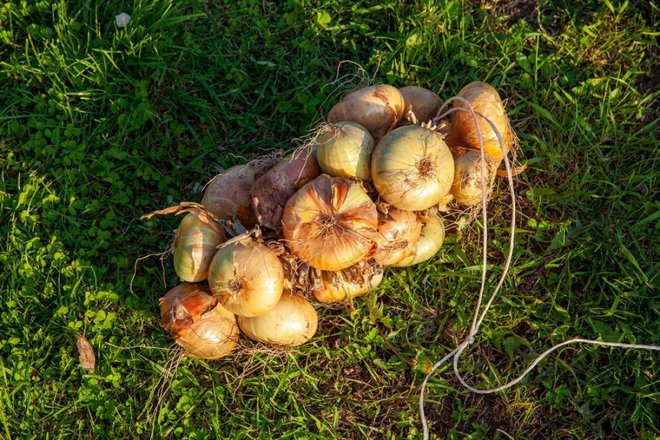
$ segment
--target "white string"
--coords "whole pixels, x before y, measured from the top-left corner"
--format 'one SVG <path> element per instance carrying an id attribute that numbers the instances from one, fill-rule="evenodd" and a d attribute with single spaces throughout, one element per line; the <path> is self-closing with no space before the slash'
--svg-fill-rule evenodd
<path id="1" fill-rule="evenodd" d="M 453 369 L 455 375 L 463 387 L 477 394 L 489 394 L 499 392 L 514 386 L 521 381 L 547 356 L 561 347 L 576 343 L 583 343 L 602 346 L 660 351 L 660 346 L 609 342 L 578 338 L 574 338 L 555 345 L 542 353 L 517 377 L 504 385 L 488 389 L 481 389 L 473 387 L 466 382 L 459 371 L 459 359 L 464 350 L 472 343 L 488 311 L 501 288 L 510 268 L 515 240 L 516 205 L 515 192 L 511 165 L 505 149 L 501 135 L 493 123 L 484 115 L 474 110 L 469 102 L 461 97 L 454 97 L 447 100 L 439 110 L 434 122 L 460 108 L 453 108 L 443 114 L 439 114 L 451 101 L 459 101 L 466 104 L 476 127 L 480 147 L 481 157 L 482 217 L 483 221 L 482 246 L 482 261 L 481 284 L 471 328 L 465 340 L 444 357 L 434 364 L 422 383 L 419 399 L 419 410 L 422 423 L 424 440 L 429 440 L 429 431 L 424 409 L 424 398 L 427 382 L 437 369 L 453 357 Z M 496 135 L 503 154 L 508 179 L 512 208 L 509 247 L 502 273 L 492 295 L 481 312 L 481 306 L 485 289 L 487 266 L 487 210 L 485 168 L 485 154 L 482 134 L 477 119 L 477 115 L 486 121 Z"/>

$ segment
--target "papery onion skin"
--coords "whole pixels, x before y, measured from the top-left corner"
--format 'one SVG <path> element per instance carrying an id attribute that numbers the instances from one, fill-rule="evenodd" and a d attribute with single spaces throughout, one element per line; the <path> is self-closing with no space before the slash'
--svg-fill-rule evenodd
<path id="1" fill-rule="evenodd" d="M 384 266 L 394 265 L 412 253 L 414 246 L 420 238 L 422 224 L 417 215 L 413 212 L 400 210 L 395 208 L 390 208 L 387 214 L 379 214 L 379 221 L 378 232 L 376 236 L 376 250 L 372 257 L 378 263 Z"/>
<path id="2" fill-rule="evenodd" d="M 322 272 L 319 285 L 314 287 L 311 293 L 317 301 L 324 303 L 330 303 L 343 301 L 363 295 L 374 289 L 379 285 L 383 278 L 383 271 L 380 267 L 367 271 L 364 268 L 355 266 L 344 270 L 336 272 L 326 271 Z M 350 271 L 355 268 L 354 273 Z"/>
<path id="3" fill-rule="evenodd" d="M 440 249 L 444 240 L 445 236 L 444 222 L 439 215 L 434 215 L 429 218 L 423 219 L 424 225 L 423 225 L 420 238 L 415 246 L 411 255 L 398 262 L 395 266 L 404 267 L 417 264 L 427 260 L 434 256 Z"/>
<path id="4" fill-rule="evenodd" d="M 436 93 L 422 87 L 414 86 L 409 86 L 399 89 L 404 98 L 406 112 L 410 108 L 419 122 L 427 122 L 434 118 L 443 101 Z"/>
<path id="5" fill-rule="evenodd" d="M 174 247 L 174 265 L 176 273 L 183 281 L 192 282 L 199 282 L 207 279 L 209 265 L 216 252 L 216 247 L 225 240 L 225 236 L 220 232 L 219 228 L 212 227 L 207 223 L 199 219 L 197 215 L 190 213 L 185 216 L 182 221 L 177 232 Z"/>
<path id="6" fill-rule="evenodd" d="M 358 183 L 344 178 L 333 178 L 326 175 L 322 175 L 295 193 L 285 206 L 283 218 L 283 234 L 290 249 L 296 256 L 314 268 L 322 270 L 342 270 L 362 260 L 372 250 L 378 221 L 376 206 Z"/>
<path id="7" fill-rule="evenodd" d="M 328 122 L 333 123 L 348 121 L 355 122 L 365 127 L 372 135 L 376 141 L 380 140 L 385 134 L 395 127 L 404 114 L 404 97 L 398 89 L 389 85 L 381 84 L 358 89 L 348 94 L 337 104 L 331 110 L 328 115 Z"/>
<path id="8" fill-rule="evenodd" d="M 454 154 L 455 168 L 455 174 L 451 192 L 457 202 L 463 205 L 469 206 L 481 203 L 482 199 L 481 170 L 481 155 L 480 151 L 474 150 L 459 150 Z M 484 171 L 486 180 L 485 185 L 488 194 L 494 182 L 495 174 L 495 164 L 491 156 L 485 155 L 485 162 L 486 166 Z"/>
<path id="9" fill-rule="evenodd" d="M 266 314 L 256 317 L 238 317 L 238 323 L 242 331 L 250 338 L 260 342 L 284 346 L 295 346 L 302 345 L 313 337 L 318 327 L 318 318 L 314 307 L 304 298 L 286 291 L 282 296 L 277 305 Z"/>
<path id="10" fill-rule="evenodd" d="M 282 294 L 284 286 L 284 274 L 282 264 L 274 252 L 265 245 L 249 237 L 242 239 L 235 239 L 220 247 L 209 268 L 209 286 L 211 290 L 225 308 L 236 315 L 250 317 L 265 314 L 277 304 Z"/>
<path id="11" fill-rule="evenodd" d="M 365 181 L 371 180 L 370 164 L 371 160 L 371 155 L 375 146 L 375 141 L 369 132 L 362 126 L 354 122 L 338 122 L 334 124 L 328 124 L 323 132 L 318 136 L 317 159 L 322 171 L 333 177 L 355 177 Z"/>
<path id="12" fill-rule="evenodd" d="M 207 185 L 202 200 L 202 204 L 219 219 L 238 219 L 242 225 L 248 228 L 252 227 L 258 222 L 251 201 L 250 191 L 255 181 L 276 164 L 276 158 L 264 157 L 249 163 L 232 167 L 215 176 Z"/>
<path id="13" fill-rule="evenodd" d="M 468 101 L 472 106 L 475 112 L 479 112 L 490 120 L 497 128 L 502 138 L 506 152 L 508 152 L 515 137 L 502 102 L 497 91 L 487 83 L 479 82 L 472 82 L 459 91 L 458 95 Z M 454 108 L 464 108 L 465 110 L 454 111 L 451 115 L 451 123 L 445 140 L 451 149 L 463 147 L 480 150 L 478 134 L 472 115 L 465 104 L 459 101 L 455 101 Z M 477 120 L 481 131 L 485 152 L 491 156 L 498 165 L 503 158 L 503 153 L 496 135 L 488 123 L 480 116 L 476 115 Z"/>
<path id="14" fill-rule="evenodd" d="M 235 316 L 218 304 L 216 299 L 212 297 L 208 288 L 202 285 L 185 283 L 173 288 L 159 301 L 160 305 L 161 325 L 174 337 L 177 344 L 186 349 L 189 356 L 206 359 L 217 359 L 227 355 L 233 350 L 239 338 L 239 329 L 237 325 Z"/>
<path id="15" fill-rule="evenodd" d="M 454 165 L 451 153 L 440 135 L 436 132 L 419 126 L 412 125 L 398 128 L 391 132 L 378 143 L 372 155 L 372 178 L 376 189 L 382 198 L 394 207 L 408 211 L 424 210 L 438 204 L 450 190 L 454 175 Z"/>
<path id="16" fill-rule="evenodd" d="M 259 224 L 266 227 L 277 231 L 281 230 L 281 224 L 283 208 L 290 197 L 300 188 L 321 174 L 314 149 L 310 148 L 305 148 L 283 159 L 274 167 L 253 183 L 251 191 L 252 204 Z"/>

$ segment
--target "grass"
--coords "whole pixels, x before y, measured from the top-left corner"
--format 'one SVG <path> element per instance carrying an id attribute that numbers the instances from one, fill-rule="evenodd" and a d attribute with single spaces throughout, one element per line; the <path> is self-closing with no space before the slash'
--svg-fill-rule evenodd
<path id="1" fill-rule="evenodd" d="M 416 401 L 425 370 L 460 341 L 470 323 L 479 277 L 478 223 L 449 236 L 439 256 L 426 265 L 387 272 L 387 281 L 351 310 L 320 309 L 320 330 L 310 344 L 288 352 L 263 351 L 244 340 L 235 356 L 212 362 L 184 359 L 173 369 L 177 355 L 158 322 L 157 299 L 177 283 L 170 259 L 162 267 L 157 257 L 139 261 L 132 291 L 130 285 L 135 259 L 165 249 L 178 219 L 137 220 L 141 214 L 185 200 L 200 200 L 202 185 L 219 170 L 275 149 L 291 149 L 342 92 L 360 82 L 359 70 L 341 60 L 358 62 L 375 81 L 429 87 L 448 99 L 470 80 L 490 81 L 503 95 L 520 141 L 519 161 L 530 167 L 516 179 L 520 211 L 513 269 L 477 340 L 463 359 L 462 370 L 472 383 L 492 387 L 516 376 L 539 351 L 575 335 L 603 340 L 658 344 L 658 86 L 653 72 L 659 12 L 654 2 L 538 2 L 448 1 L 370 2 L 288 0 L 283 2 L 163 0 L 84 2 L 47 1 L 0 4 L 0 412 L 0 438 L 298 438 L 419 438 L 420 432 Z M 515 389 L 482 398 L 463 390 L 446 368 L 432 378 L 426 406 L 433 434 L 440 438 L 656 438 L 659 434 L 657 356 L 648 352 L 568 347 L 544 362 Z M 503 180 L 490 204 L 491 287 L 500 273 L 507 240 L 508 203 Z M 74 340 L 83 333 L 96 350 L 98 365 L 91 374 L 80 368 Z M 127 28 L 117 29 L 113 17 L 124 10 L 133 17 Z"/>

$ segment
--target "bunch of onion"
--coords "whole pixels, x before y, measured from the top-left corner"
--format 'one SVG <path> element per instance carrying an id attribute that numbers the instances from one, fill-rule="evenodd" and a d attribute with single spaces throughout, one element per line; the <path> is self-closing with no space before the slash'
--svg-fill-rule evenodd
<path id="1" fill-rule="evenodd" d="M 376 206 L 359 183 L 343 178 L 333 178 L 326 175 L 321 175 L 294 194 L 285 205 L 283 217 L 283 234 L 287 244 L 293 254 L 312 267 L 322 270 L 340 270 L 351 266 L 364 259 L 373 246 L 378 220 Z"/>
<path id="2" fill-rule="evenodd" d="M 219 219 L 238 219 L 243 226 L 250 228 L 258 222 L 252 206 L 250 191 L 255 181 L 275 165 L 278 160 L 273 156 L 266 156 L 245 164 L 234 166 L 217 175 L 207 184 L 202 200 L 202 204 Z"/>
<path id="3" fill-rule="evenodd" d="M 372 153 L 376 143 L 373 138 L 365 128 L 354 122 L 339 122 L 335 124 L 328 124 L 322 127 L 317 139 L 317 150 L 316 154 L 319 165 L 324 172 L 334 177 L 355 177 L 365 181 L 371 180 L 370 165 Z"/>
<path id="4" fill-rule="evenodd" d="M 490 125 L 483 117 L 488 118 L 498 130 L 502 138 L 505 150 L 508 152 L 515 140 L 515 135 L 511 127 L 502 102 L 496 90 L 488 84 L 481 82 L 472 82 L 459 91 L 458 96 L 469 102 L 475 112 L 479 129 L 482 136 L 484 151 L 492 157 L 498 166 L 503 158 L 503 152 L 496 134 Z M 464 102 L 457 100 L 453 107 L 461 109 L 451 113 L 451 124 L 445 140 L 451 148 L 462 148 L 480 149 L 478 133 L 472 114 Z"/>
<path id="5" fill-rule="evenodd" d="M 284 276 L 282 264 L 275 253 L 265 245 L 248 235 L 244 235 L 235 238 L 225 243 L 219 248 L 210 265 L 208 282 L 211 290 L 225 308 L 237 315 L 247 317 L 259 316 L 271 310 L 279 301 L 283 291 L 284 283 Z"/>
<path id="6" fill-rule="evenodd" d="M 424 210 L 438 204 L 450 191 L 454 175 L 454 165 L 452 156 L 441 135 L 427 128 L 413 125 L 398 128 L 391 132 L 377 144 L 372 157 L 371 168 L 373 183 L 380 196 L 387 202 L 397 208 L 408 211 Z"/>
<path id="7" fill-rule="evenodd" d="M 379 213 L 379 221 L 376 238 L 376 250 L 372 257 L 378 263 L 384 266 L 394 265 L 412 253 L 415 245 L 419 239 L 421 234 L 422 224 L 417 215 L 413 212 L 400 210 L 395 208 L 390 208 L 387 213 Z"/>
<path id="8" fill-rule="evenodd" d="M 439 215 L 435 214 L 428 217 L 422 217 L 423 224 L 420 237 L 414 246 L 411 254 L 394 265 L 396 266 L 403 267 L 417 264 L 427 260 L 434 256 L 440 249 L 445 237 L 445 232 L 442 218 Z"/>
<path id="9" fill-rule="evenodd" d="M 416 86 L 409 86 L 399 89 L 404 99 L 406 112 L 410 111 L 413 113 L 414 117 L 413 123 L 420 122 L 428 122 L 435 116 L 442 104 L 442 100 L 436 93 L 424 88 Z"/>
<path id="10" fill-rule="evenodd" d="M 467 205 L 474 205 L 480 203 L 482 199 L 482 169 L 481 152 L 476 150 L 467 150 L 461 149 L 456 151 L 454 155 L 455 169 L 454 181 L 452 185 L 451 192 L 454 197 L 460 204 Z M 485 155 L 484 160 L 485 166 L 484 171 L 486 192 L 489 192 L 494 182 L 495 174 L 495 164 L 493 160 L 489 155 Z"/>
<path id="11" fill-rule="evenodd" d="M 313 337 L 317 329 L 318 323 L 317 313 L 312 305 L 304 297 L 286 291 L 282 295 L 277 305 L 265 314 L 255 317 L 238 317 L 238 323 L 241 329 L 249 338 L 261 342 L 285 346 L 295 346 L 303 344 Z"/>
<path id="12" fill-rule="evenodd" d="M 374 289 L 379 285 L 383 278 L 383 271 L 381 266 L 375 265 L 359 264 L 340 271 L 323 271 L 317 283 L 312 287 L 311 292 L 316 300 L 323 303 L 329 303 L 347 300 L 364 294 Z"/>
<path id="13" fill-rule="evenodd" d="M 347 95 L 331 109 L 328 115 L 328 122 L 335 123 L 346 121 L 356 122 L 366 128 L 377 142 L 395 127 L 404 114 L 404 97 L 398 89 L 389 85 L 375 85 L 355 90 Z"/>
<path id="14" fill-rule="evenodd" d="M 250 190 L 251 202 L 259 225 L 278 231 L 281 229 L 282 214 L 284 206 L 291 196 L 300 188 L 321 174 L 314 148 L 308 146 L 301 149 L 281 160 L 277 165 L 255 181 Z"/>
<path id="15" fill-rule="evenodd" d="M 159 301 L 160 305 L 161 325 L 174 337 L 177 344 L 187 350 L 189 356 L 207 359 L 215 359 L 225 356 L 233 350 L 239 337 L 239 331 L 234 315 L 218 304 L 216 299 L 212 297 L 208 288 L 198 284 L 190 284 L 186 283 L 173 288 Z"/>

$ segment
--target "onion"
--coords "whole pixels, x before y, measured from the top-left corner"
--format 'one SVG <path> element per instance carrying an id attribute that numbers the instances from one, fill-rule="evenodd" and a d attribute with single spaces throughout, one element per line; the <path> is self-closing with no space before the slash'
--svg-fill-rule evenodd
<path id="1" fill-rule="evenodd" d="M 303 344 L 313 337 L 317 329 L 318 322 L 317 313 L 311 304 L 304 298 L 286 291 L 275 307 L 266 314 L 256 317 L 238 317 L 238 323 L 242 331 L 251 339 L 266 343 L 288 346 L 295 346 Z"/>
<path id="2" fill-rule="evenodd" d="M 333 178 L 322 175 L 298 191 L 285 205 L 283 217 L 283 234 L 290 249 L 296 256 L 314 268 L 322 270 L 340 270 L 351 266 L 362 260 L 369 252 L 373 246 L 378 219 L 376 207 L 362 187 L 354 181 L 343 178 Z"/>
<path id="3" fill-rule="evenodd" d="M 441 247 L 445 237 L 445 232 L 442 218 L 436 214 L 430 217 L 422 220 L 424 223 L 422 229 L 420 238 L 414 247 L 413 253 L 396 264 L 396 266 L 402 267 L 414 265 L 427 260 L 434 256 L 438 252 Z"/>
<path id="4" fill-rule="evenodd" d="M 187 350 L 189 356 L 207 359 L 215 359 L 225 356 L 234 348 L 239 337 L 239 332 L 235 316 L 221 306 L 217 304 L 217 300 L 210 295 L 210 291 L 205 286 L 185 283 L 178 286 L 169 291 L 160 301 L 161 325 L 175 337 L 176 343 Z"/>
<path id="5" fill-rule="evenodd" d="M 371 180 L 370 166 L 371 156 L 376 142 L 365 128 L 355 122 L 339 122 L 333 125 L 329 124 L 326 131 L 321 134 L 318 139 L 317 156 L 318 163 L 324 172 L 334 177 L 355 177 L 367 181 Z"/>
<path id="6" fill-rule="evenodd" d="M 242 225 L 249 228 L 255 225 L 257 221 L 251 202 L 250 190 L 255 180 L 262 176 L 266 171 L 274 166 L 276 162 L 273 157 L 267 156 L 246 164 L 235 166 L 215 176 L 207 185 L 202 200 L 202 204 L 219 219 L 238 219 Z"/>
<path id="7" fill-rule="evenodd" d="M 390 133 L 378 143 L 372 157 L 371 169 L 373 182 L 380 196 L 391 205 L 402 210 L 414 211 L 427 209 L 439 203 L 446 194 L 450 191 L 454 173 L 453 157 L 442 138 L 437 132 L 418 126 L 413 125 L 398 128 Z"/>
<path id="8" fill-rule="evenodd" d="M 261 315 L 272 309 L 278 302 L 282 294 L 284 283 L 284 275 L 282 265 L 275 253 L 265 245 L 247 236 L 242 236 L 234 239 L 221 246 L 210 265 L 209 272 L 209 286 L 214 295 L 216 295 L 223 306 L 236 315 L 249 317 Z"/>
<path id="9" fill-rule="evenodd" d="M 328 115 L 328 122 L 333 123 L 344 121 L 350 121 L 358 123 L 366 128 L 378 142 L 387 132 L 394 128 L 404 113 L 404 98 L 398 89 L 389 85 L 374 85 L 356 90 L 347 95 L 337 104 L 331 110 Z"/>
<path id="10" fill-rule="evenodd" d="M 183 280 L 189 282 L 199 282 L 207 279 L 209 265 L 215 254 L 218 246 L 225 240 L 225 235 L 218 225 L 204 220 L 195 213 L 189 213 L 183 219 L 176 234 L 174 249 L 174 265 L 177 275 Z"/>
<path id="11" fill-rule="evenodd" d="M 399 89 L 404 98 L 405 106 L 407 112 L 410 108 L 419 122 L 428 122 L 434 117 L 442 104 L 442 100 L 436 93 L 424 88 L 416 86 L 409 86 Z"/>
<path id="12" fill-rule="evenodd" d="M 480 151 L 474 150 L 460 150 L 454 154 L 455 166 L 455 174 L 451 192 L 454 197 L 460 204 L 467 205 L 473 205 L 481 202 L 482 198 L 481 171 L 481 155 Z M 494 182 L 495 174 L 495 165 L 492 158 L 488 155 L 485 156 L 486 169 L 485 170 L 486 184 L 485 184 L 488 193 Z"/>
<path id="13" fill-rule="evenodd" d="M 324 303 L 329 303 L 347 300 L 364 294 L 374 289 L 379 285 L 383 278 L 383 271 L 380 266 L 368 267 L 364 267 L 360 264 L 341 271 L 322 271 L 318 285 L 314 286 L 311 293 L 317 301 Z"/>
<path id="14" fill-rule="evenodd" d="M 422 224 L 415 213 L 394 208 L 390 208 L 387 214 L 380 214 L 379 218 L 378 233 L 376 237 L 377 248 L 373 256 L 374 260 L 380 264 L 386 266 L 395 264 L 412 253 L 414 247 L 420 237 Z"/>
<path id="15" fill-rule="evenodd" d="M 502 138 L 506 152 L 508 152 L 514 139 L 514 134 L 512 130 L 502 102 L 496 90 L 488 84 L 481 82 L 473 82 L 462 88 L 458 95 L 468 101 L 476 112 L 480 113 L 491 121 L 497 128 Z M 446 139 L 447 144 L 452 148 L 464 147 L 474 149 L 480 149 L 478 134 L 472 115 L 464 103 L 456 100 L 455 107 L 467 109 L 453 112 L 451 116 L 451 124 Z M 503 158 L 503 153 L 495 133 L 490 126 L 482 117 L 477 115 L 477 119 L 482 136 L 485 152 L 491 156 L 498 165 Z"/>
<path id="16" fill-rule="evenodd" d="M 274 167 L 254 182 L 250 191 L 253 205 L 259 224 L 274 230 L 280 231 L 283 208 L 289 198 L 300 188 L 318 176 L 321 172 L 314 151 L 310 148 L 305 148 L 283 159 Z"/>

